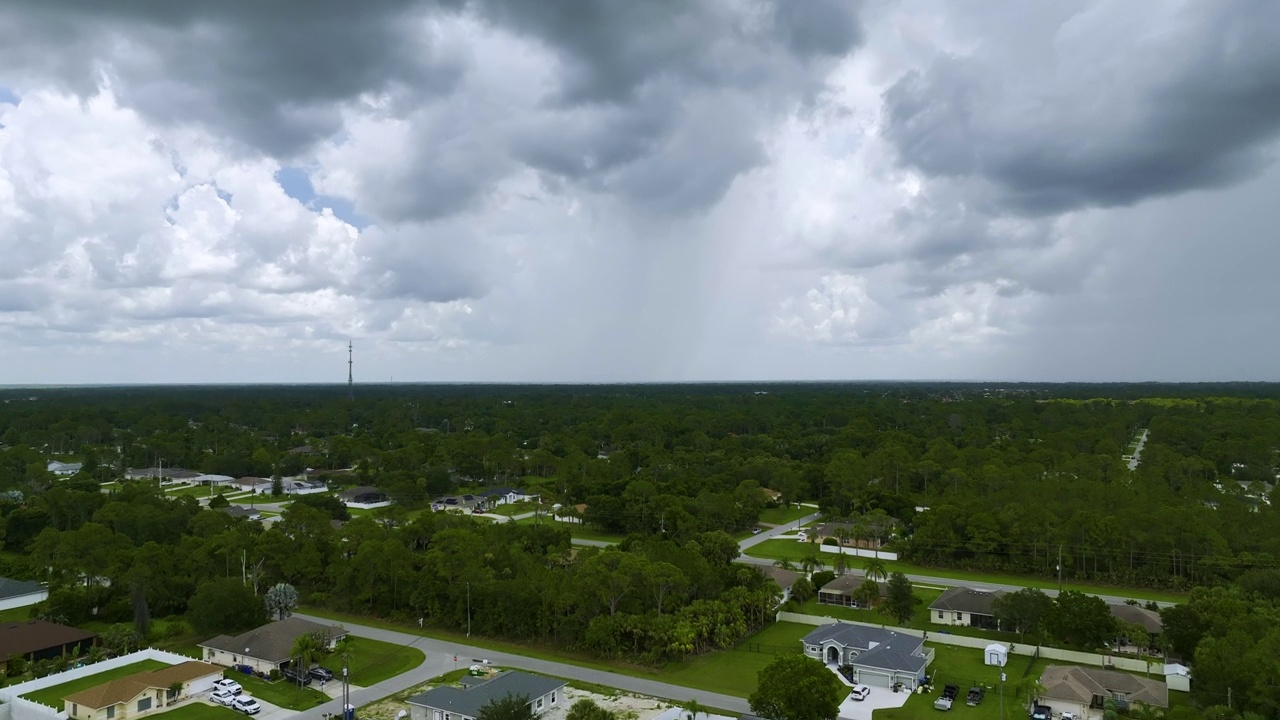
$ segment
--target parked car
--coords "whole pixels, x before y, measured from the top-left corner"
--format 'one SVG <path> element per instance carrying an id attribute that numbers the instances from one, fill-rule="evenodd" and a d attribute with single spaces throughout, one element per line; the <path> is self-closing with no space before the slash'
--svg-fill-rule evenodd
<path id="1" fill-rule="evenodd" d="M 286 680 L 294 684 L 308 685 L 313 681 L 309 673 L 301 672 L 292 667 L 288 667 L 282 670 L 282 677 Z"/>
<path id="2" fill-rule="evenodd" d="M 1061 720 L 1079 720 L 1078 716 L 1074 712 L 1064 711 L 1061 715 Z"/>
<path id="3" fill-rule="evenodd" d="M 216 704 L 229 707 L 233 705 L 236 696 L 230 692 L 224 689 L 217 689 L 210 694 L 209 699 Z"/>
<path id="4" fill-rule="evenodd" d="M 240 695 L 243 691 L 241 685 L 235 680 L 223 678 L 213 683 L 214 690 L 223 690 L 233 695 Z"/>
<path id="5" fill-rule="evenodd" d="M 966 702 L 967 706 L 977 706 L 983 700 L 985 693 L 984 688 L 977 686 L 972 686 L 968 692 Z"/>
<path id="6" fill-rule="evenodd" d="M 321 681 L 331 681 L 334 677 L 334 673 L 330 670 L 321 666 L 311 668 L 308 672 L 308 675 L 314 679 Z"/>
<path id="7" fill-rule="evenodd" d="M 871 691 L 871 688 L 865 685 L 855 684 L 850 693 L 850 698 L 856 701 L 860 701 L 865 700 Z"/>
<path id="8" fill-rule="evenodd" d="M 1030 713 L 1031 720 L 1052 720 L 1052 711 L 1050 707 L 1042 705 L 1036 704 L 1032 708 L 1031 715 Z"/>
<path id="9" fill-rule="evenodd" d="M 243 695 L 235 698 L 232 708 L 250 715 L 258 714 L 261 710 L 261 706 L 254 698 Z"/>
<path id="10" fill-rule="evenodd" d="M 472 514 L 482 514 L 485 512 L 483 508 L 479 507 L 475 507 L 472 511 Z"/>
<path id="11" fill-rule="evenodd" d="M 752 529 L 752 534 L 754 535 L 759 533 L 760 531 L 760 527 L 756 527 Z"/>
<path id="12" fill-rule="evenodd" d="M 949 711 L 952 707 L 954 701 L 958 695 L 959 688 L 954 685 L 946 685 L 941 696 L 935 701 L 934 706 L 937 710 Z"/>

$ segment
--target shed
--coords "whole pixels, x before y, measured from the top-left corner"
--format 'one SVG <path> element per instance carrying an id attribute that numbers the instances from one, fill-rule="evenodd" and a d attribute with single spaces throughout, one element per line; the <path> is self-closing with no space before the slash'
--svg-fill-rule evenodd
<path id="1" fill-rule="evenodd" d="M 1176 663 L 1169 663 L 1164 665 L 1164 675 L 1166 679 L 1166 685 L 1170 691 L 1190 692 L 1190 668 L 1184 665 Z"/>
<path id="2" fill-rule="evenodd" d="M 993 666 L 1004 667 L 1007 662 L 1008 648 L 1004 645 L 997 643 L 993 643 L 987 645 L 984 651 L 984 661 L 986 665 Z"/>

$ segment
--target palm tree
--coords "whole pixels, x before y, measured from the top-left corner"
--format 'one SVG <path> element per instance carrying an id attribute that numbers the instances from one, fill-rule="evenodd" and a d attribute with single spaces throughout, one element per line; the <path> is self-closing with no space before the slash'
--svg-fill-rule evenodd
<path id="1" fill-rule="evenodd" d="M 843 551 L 843 547 L 840 547 L 841 552 L 837 553 L 836 557 L 833 561 L 833 569 L 835 570 L 836 574 L 842 576 L 848 568 L 849 564 L 848 556 Z"/>
<path id="2" fill-rule="evenodd" d="M 797 568 L 795 564 L 792 560 L 785 558 L 774 560 L 773 566 L 783 569 L 793 571 Z"/>
<path id="3" fill-rule="evenodd" d="M 706 713 L 706 708 L 702 706 L 696 699 L 690 699 L 681 705 L 682 709 L 687 713 L 687 720 L 696 720 L 698 715 Z"/>
<path id="4" fill-rule="evenodd" d="M 323 642 L 319 633 L 307 633 L 296 638 L 291 655 L 298 659 L 295 668 L 299 675 L 298 685 L 302 685 L 302 680 L 323 651 Z"/>
<path id="5" fill-rule="evenodd" d="M 825 564 L 817 552 L 811 552 L 802 559 L 801 564 L 806 574 L 819 571 L 825 567 Z"/>
<path id="6" fill-rule="evenodd" d="M 880 581 L 886 580 L 889 576 L 885 562 L 878 558 L 871 558 L 866 561 L 864 565 L 864 573 L 868 579 Z"/>

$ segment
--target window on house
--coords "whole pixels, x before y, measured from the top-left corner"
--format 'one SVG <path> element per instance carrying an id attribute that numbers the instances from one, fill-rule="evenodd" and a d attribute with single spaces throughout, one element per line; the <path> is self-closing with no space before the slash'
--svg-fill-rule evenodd
<path id="1" fill-rule="evenodd" d="M 115 706 L 108 706 L 106 709 L 106 718 L 109 720 L 115 717 Z"/>
<path id="2" fill-rule="evenodd" d="M 152 705 L 152 699 L 148 697 L 137 700 L 137 711 L 142 712 L 146 711 L 150 709 Z"/>
<path id="3" fill-rule="evenodd" d="M 543 709 L 543 700 L 542 698 L 538 698 L 536 702 L 536 709 L 539 710 Z"/>
<path id="4" fill-rule="evenodd" d="M 938 619 L 943 619 L 944 617 L 944 612 L 942 611 L 938 611 L 937 614 Z"/>
<path id="5" fill-rule="evenodd" d="M 72 704 L 71 709 L 71 715 L 73 716 L 78 715 L 78 707 L 76 704 Z"/>

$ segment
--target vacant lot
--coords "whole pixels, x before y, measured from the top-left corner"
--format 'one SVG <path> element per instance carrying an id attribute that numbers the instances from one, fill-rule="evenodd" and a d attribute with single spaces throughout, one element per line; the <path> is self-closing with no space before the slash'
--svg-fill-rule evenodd
<path id="1" fill-rule="evenodd" d="M 701 656 L 679 663 L 672 663 L 665 667 L 659 679 L 665 682 L 746 698 L 757 688 L 757 674 L 779 654 L 801 651 L 800 639 L 813 630 L 813 626 L 795 623 L 775 623 L 743 641 L 736 648 Z"/>

